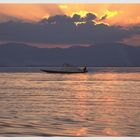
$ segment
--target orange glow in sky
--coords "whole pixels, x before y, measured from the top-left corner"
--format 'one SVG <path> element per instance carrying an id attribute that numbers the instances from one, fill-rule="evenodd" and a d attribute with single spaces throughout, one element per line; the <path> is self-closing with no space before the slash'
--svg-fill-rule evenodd
<path id="1" fill-rule="evenodd" d="M 77 13 L 81 15 L 81 16 L 85 16 L 86 13 L 90 12 L 96 14 L 98 18 L 97 20 L 101 20 L 99 19 L 104 16 L 107 17 L 102 21 L 104 22 L 113 25 L 125 25 L 140 24 L 140 16 L 139 14 L 140 4 L 0 4 L 0 22 L 6 21 L 10 19 L 19 19 L 27 21 L 32 21 L 32 22 L 41 20 L 42 18 L 47 17 L 53 15 L 59 14 L 63 15 L 65 14 L 71 16 L 75 13 Z"/>

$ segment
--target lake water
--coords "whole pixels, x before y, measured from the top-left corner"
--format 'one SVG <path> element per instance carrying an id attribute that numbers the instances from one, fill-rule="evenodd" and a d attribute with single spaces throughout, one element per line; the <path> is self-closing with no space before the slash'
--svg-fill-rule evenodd
<path id="1" fill-rule="evenodd" d="M 135 68 L 90 68 L 90 72 L 86 74 L 50 74 L 39 72 L 39 68 L 0 68 L 0 136 L 140 136 L 140 67 Z"/>

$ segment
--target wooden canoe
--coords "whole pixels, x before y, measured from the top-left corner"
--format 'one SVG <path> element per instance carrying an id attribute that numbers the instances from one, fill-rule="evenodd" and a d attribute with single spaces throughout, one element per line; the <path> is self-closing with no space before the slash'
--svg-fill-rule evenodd
<path id="1" fill-rule="evenodd" d="M 87 73 L 89 71 L 62 71 L 58 70 L 60 71 L 54 70 L 45 70 L 41 69 L 41 71 L 49 73 L 54 73 L 67 74 L 74 74 L 83 73 Z"/>

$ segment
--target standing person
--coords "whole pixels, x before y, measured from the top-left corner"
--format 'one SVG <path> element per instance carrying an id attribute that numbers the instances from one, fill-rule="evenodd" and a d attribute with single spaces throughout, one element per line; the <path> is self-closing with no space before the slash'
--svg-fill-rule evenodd
<path id="1" fill-rule="evenodd" d="M 87 71 L 87 67 L 85 66 L 83 69 L 84 73 L 85 72 Z"/>

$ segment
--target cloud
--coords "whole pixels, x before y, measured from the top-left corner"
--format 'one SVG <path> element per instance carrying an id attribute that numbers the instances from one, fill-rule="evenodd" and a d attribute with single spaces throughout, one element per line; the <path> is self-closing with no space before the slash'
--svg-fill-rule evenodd
<path id="1" fill-rule="evenodd" d="M 97 17 L 95 14 L 91 13 L 87 13 L 85 19 L 86 22 L 88 22 L 96 19 Z"/>
<path id="2" fill-rule="evenodd" d="M 140 34 L 136 35 L 135 35 L 129 38 L 125 38 L 122 42 L 122 43 L 134 46 L 140 46 Z"/>
<path id="3" fill-rule="evenodd" d="M 66 15 L 59 15 L 51 16 L 47 18 L 42 19 L 41 22 L 46 23 L 55 24 L 53 23 L 57 24 L 59 23 L 63 24 L 67 23 L 66 24 L 70 23 L 81 22 L 90 22 L 94 21 L 97 17 L 95 14 L 91 13 L 87 13 L 84 17 L 79 16 L 81 15 L 75 14 L 71 17 Z"/>
<path id="4" fill-rule="evenodd" d="M 98 24 L 94 21 L 97 17 L 93 14 L 89 13 L 84 18 L 80 16 L 77 14 L 73 15 L 72 17 L 64 15 L 59 15 L 51 16 L 42 20 L 39 22 L 34 23 L 16 22 L 10 22 L 0 23 L 0 41 L 5 41 L 24 42 L 31 43 L 50 44 L 85 44 L 104 43 L 119 42 L 134 35 L 140 34 L 140 26 L 136 26 L 125 28 L 124 28 L 120 26 L 110 26 L 106 25 L 103 23 L 98 23 Z M 76 22 L 80 22 L 80 24 L 76 24 Z"/>
<path id="5" fill-rule="evenodd" d="M 69 17 L 65 15 L 54 15 L 56 16 L 51 16 L 47 19 L 46 20 L 48 23 L 53 24 L 53 23 L 58 24 L 63 24 L 67 23 L 72 22 L 72 19 Z"/>
<path id="6" fill-rule="evenodd" d="M 0 13 L 0 22 L 6 22 L 11 20 L 14 21 L 22 21 L 22 20 L 14 16 L 12 16 L 5 14 Z"/>
<path id="7" fill-rule="evenodd" d="M 104 20 L 108 17 L 107 16 L 106 14 L 102 16 L 99 20 L 100 21 Z"/>
<path id="8" fill-rule="evenodd" d="M 82 20 L 80 15 L 76 14 L 75 13 L 72 17 L 72 21 L 75 22 L 81 22 Z"/>

